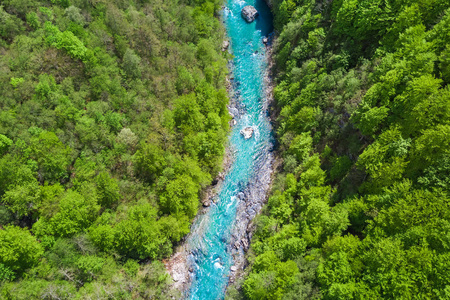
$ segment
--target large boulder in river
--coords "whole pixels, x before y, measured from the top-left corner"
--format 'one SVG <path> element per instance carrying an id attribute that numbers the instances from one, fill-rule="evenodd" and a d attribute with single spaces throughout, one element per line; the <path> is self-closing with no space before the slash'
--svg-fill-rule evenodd
<path id="1" fill-rule="evenodd" d="M 243 129 L 239 132 L 244 136 L 245 139 L 250 139 L 252 137 L 254 130 L 252 127 L 247 127 Z"/>
<path id="2" fill-rule="evenodd" d="M 259 14 L 255 7 L 248 5 L 243 8 L 241 12 L 241 16 L 249 23 L 253 22 Z"/>

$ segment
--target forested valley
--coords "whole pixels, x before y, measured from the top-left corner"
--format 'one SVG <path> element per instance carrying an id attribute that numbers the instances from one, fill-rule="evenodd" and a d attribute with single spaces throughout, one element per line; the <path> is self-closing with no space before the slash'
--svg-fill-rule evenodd
<path id="1" fill-rule="evenodd" d="M 225 82 L 229 53 L 220 51 L 225 33 L 218 16 L 221 0 L 2 0 L 0 4 L 0 299 L 173 299 L 181 296 L 169 287 L 172 281 L 161 261 L 171 255 L 174 248 L 189 231 L 203 191 L 220 172 L 230 120 Z M 254 232 L 244 277 L 228 288 L 227 299 L 450 299 L 450 3 L 446 0 L 268 0 L 272 7 L 276 32 L 274 44 L 274 109 L 279 169 L 275 172 L 272 190 L 262 214 L 254 220 Z"/>
<path id="2" fill-rule="evenodd" d="M 3 0 L 0 4 L 0 299 L 166 299 L 175 295 L 168 289 L 171 280 L 160 260 L 172 254 L 173 248 L 189 231 L 190 222 L 197 213 L 201 192 L 221 170 L 229 119 L 225 83 L 227 55 L 221 51 L 224 31 L 217 16 L 221 4 L 216 0 L 41 0 Z"/>
<path id="3" fill-rule="evenodd" d="M 228 290 L 227 299 L 450 299 L 450 32 L 450 3 L 446 0 L 273 0 L 273 7 L 277 36 L 274 47 L 275 81 L 274 96 L 278 112 L 276 131 L 282 168 L 277 174 L 264 212 L 255 222 L 256 228 L 249 255 L 250 266 L 246 278 Z"/>

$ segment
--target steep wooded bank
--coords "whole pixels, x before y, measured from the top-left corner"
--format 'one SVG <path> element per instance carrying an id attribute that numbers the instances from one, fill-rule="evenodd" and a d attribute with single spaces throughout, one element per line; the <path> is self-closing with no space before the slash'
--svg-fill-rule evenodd
<path id="1" fill-rule="evenodd" d="M 210 0 L 129 1 L 83 0 L 5 0 L 0 7 L 0 299 L 105 299 L 170 298 L 167 284 L 168 278 L 159 260 L 171 254 L 172 248 L 189 230 L 190 222 L 197 212 L 200 192 L 220 170 L 229 118 L 226 106 L 228 102 L 225 88 L 226 60 L 220 50 L 224 32 L 216 16 L 220 1 Z"/>
<path id="2" fill-rule="evenodd" d="M 268 299 L 445 299 L 450 297 L 450 130 L 450 3 L 443 0 L 424 1 L 412 0 L 339 0 L 331 1 L 273 0 L 273 7 L 278 35 L 275 45 L 276 82 L 275 97 L 279 111 L 277 134 L 283 166 L 274 183 L 273 190 L 263 214 L 258 218 L 249 257 L 250 269 L 240 291 L 229 289 L 228 298 Z"/>

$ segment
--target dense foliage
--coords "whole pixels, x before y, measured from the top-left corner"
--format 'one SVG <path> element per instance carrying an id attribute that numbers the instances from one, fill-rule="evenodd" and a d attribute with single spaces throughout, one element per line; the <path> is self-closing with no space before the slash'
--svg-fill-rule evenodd
<path id="1" fill-rule="evenodd" d="M 258 218 L 250 255 L 251 271 L 243 283 L 243 298 L 253 299 L 450 299 L 450 75 L 450 3 L 446 0 L 337 0 L 333 1 L 297 0 L 274 0 L 273 6 L 278 37 L 275 46 L 276 79 L 275 98 L 279 111 L 277 132 L 284 169 L 278 175 L 263 215 Z"/>
<path id="2" fill-rule="evenodd" d="M 225 87 L 226 59 L 220 50 L 224 32 L 216 15 L 220 1 L 214 0 L 31 0 L 4 0 L 0 7 L 0 299 L 78 299 L 171 298 L 167 284 L 168 278 L 159 260 L 171 254 L 173 246 L 189 231 L 190 222 L 198 210 L 200 192 L 220 170 L 229 118 L 226 109 L 227 99 Z"/>

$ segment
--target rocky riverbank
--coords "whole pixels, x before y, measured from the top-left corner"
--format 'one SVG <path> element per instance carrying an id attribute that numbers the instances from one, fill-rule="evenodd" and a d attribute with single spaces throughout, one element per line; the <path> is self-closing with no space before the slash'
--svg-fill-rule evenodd
<path id="1" fill-rule="evenodd" d="M 232 234 L 232 238 L 230 243 L 231 251 L 234 261 L 234 269 L 230 274 L 229 283 L 234 283 L 236 279 L 244 274 L 244 270 L 247 264 L 245 253 L 248 251 L 255 228 L 253 221 L 256 216 L 260 213 L 263 206 L 267 201 L 272 181 L 275 158 L 274 154 L 271 150 L 266 157 L 261 157 L 255 162 L 256 168 L 256 172 L 254 175 L 254 180 L 250 182 L 245 190 L 237 195 L 241 202 L 237 210 L 236 223 Z M 264 84 L 265 88 L 264 95 L 263 109 L 272 115 L 270 109 L 273 104 L 273 93 L 272 68 L 273 64 L 272 53 L 272 37 L 270 37 L 266 43 L 266 59 L 268 63 L 267 71 L 264 75 Z"/>

